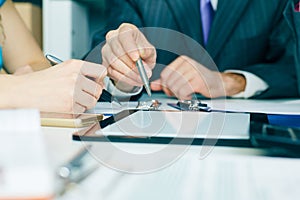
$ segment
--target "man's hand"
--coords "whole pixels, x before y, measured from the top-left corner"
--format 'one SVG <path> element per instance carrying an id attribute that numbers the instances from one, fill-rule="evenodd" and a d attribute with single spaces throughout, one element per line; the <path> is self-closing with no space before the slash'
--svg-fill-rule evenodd
<path id="1" fill-rule="evenodd" d="M 178 99 L 187 100 L 191 99 L 193 94 L 196 93 L 202 94 L 204 96 L 209 98 L 213 98 L 225 96 L 230 96 L 238 93 L 244 90 L 246 82 L 244 77 L 240 75 L 236 74 L 232 74 L 222 73 L 210 70 L 198 63 L 192 59 L 186 56 L 180 56 L 162 71 L 160 79 L 159 79 L 151 83 L 151 89 L 155 91 L 159 91 L 163 90 L 168 96 L 176 96 Z"/>
<path id="2" fill-rule="evenodd" d="M 138 71 L 135 64 L 139 57 L 141 57 L 147 73 L 148 77 L 151 77 L 152 73 L 152 69 L 154 68 L 156 60 L 156 51 L 154 47 L 148 42 L 144 35 L 140 32 L 138 28 L 131 24 L 124 23 L 116 30 L 111 31 L 107 33 L 106 38 L 106 43 L 102 49 L 103 65 L 107 67 L 108 75 L 115 82 L 119 89 L 126 89 L 127 91 L 133 88 L 133 86 L 142 86 L 143 84 Z"/>

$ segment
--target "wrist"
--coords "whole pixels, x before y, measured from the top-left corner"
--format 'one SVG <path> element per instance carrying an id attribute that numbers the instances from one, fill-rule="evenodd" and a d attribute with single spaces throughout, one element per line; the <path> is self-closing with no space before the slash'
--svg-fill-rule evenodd
<path id="1" fill-rule="evenodd" d="M 246 80 L 244 76 L 240 74 L 230 73 L 221 73 L 223 82 L 224 84 L 226 95 L 227 96 L 232 96 L 241 92 L 245 91 L 246 85 Z"/>

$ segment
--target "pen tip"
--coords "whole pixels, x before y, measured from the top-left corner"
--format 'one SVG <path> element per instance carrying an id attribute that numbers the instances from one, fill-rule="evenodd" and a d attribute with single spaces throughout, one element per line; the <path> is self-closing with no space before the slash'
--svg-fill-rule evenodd
<path id="1" fill-rule="evenodd" d="M 150 98 L 152 94 L 150 88 L 146 87 L 145 88 L 147 93 Z"/>

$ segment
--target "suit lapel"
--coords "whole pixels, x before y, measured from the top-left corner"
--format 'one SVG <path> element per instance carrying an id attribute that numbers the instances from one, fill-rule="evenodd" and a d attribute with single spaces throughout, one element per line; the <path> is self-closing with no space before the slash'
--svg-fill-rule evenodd
<path id="1" fill-rule="evenodd" d="M 214 59 L 223 47 L 223 46 L 230 36 L 234 28 L 239 20 L 241 16 L 244 12 L 250 0 L 219 0 L 218 5 L 217 11 L 212 25 L 206 49 L 210 54 L 213 59 Z"/>
<path id="2" fill-rule="evenodd" d="M 202 42 L 202 30 L 200 14 L 200 5 L 199 0 L 166 0 L 166 2 L 172 13 L 174 17 L 179 28 L 178 32 L 179 31 L 191 37 L 198 42 Z"/>

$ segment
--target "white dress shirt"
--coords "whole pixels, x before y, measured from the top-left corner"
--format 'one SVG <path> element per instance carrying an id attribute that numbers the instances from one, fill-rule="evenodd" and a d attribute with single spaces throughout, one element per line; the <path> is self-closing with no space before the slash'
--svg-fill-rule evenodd
<path id="1" fill-rule="evenodd" d="M 246 86 L 244 91 L 235 95 L 234 95 L 230 97 L 237 98 L 249 98 L 259 94 L 268 89 L 269 85 L 268 87 L 267 83 L 257 76 L 249 72 L 238 70 L 226 70 L 225 73 L 233 73 L 240 74 L 244 76 L 246 80 Z M 211 0 L 211 2 L 212 6 L 215 11 L 217 10 L 218 2 L 218 0 Z"/>
<path id="2" fill-rule="evenodd" d="M 123 97 L 123 99 L 128 98 L 132 96 L 138 95 L 141 91 L 142 91 L 143 87 L 137 87 L 133 90 L 135 91 L 129 92 L 131 93 L 124 92 L 118 89 L 110 79 L 111 78 L 107 77 L 104 79 L 104 83 L 106 87 L 107 91 L 109 91 L 112 95 L 113 96 L 121 100 Z"/>

